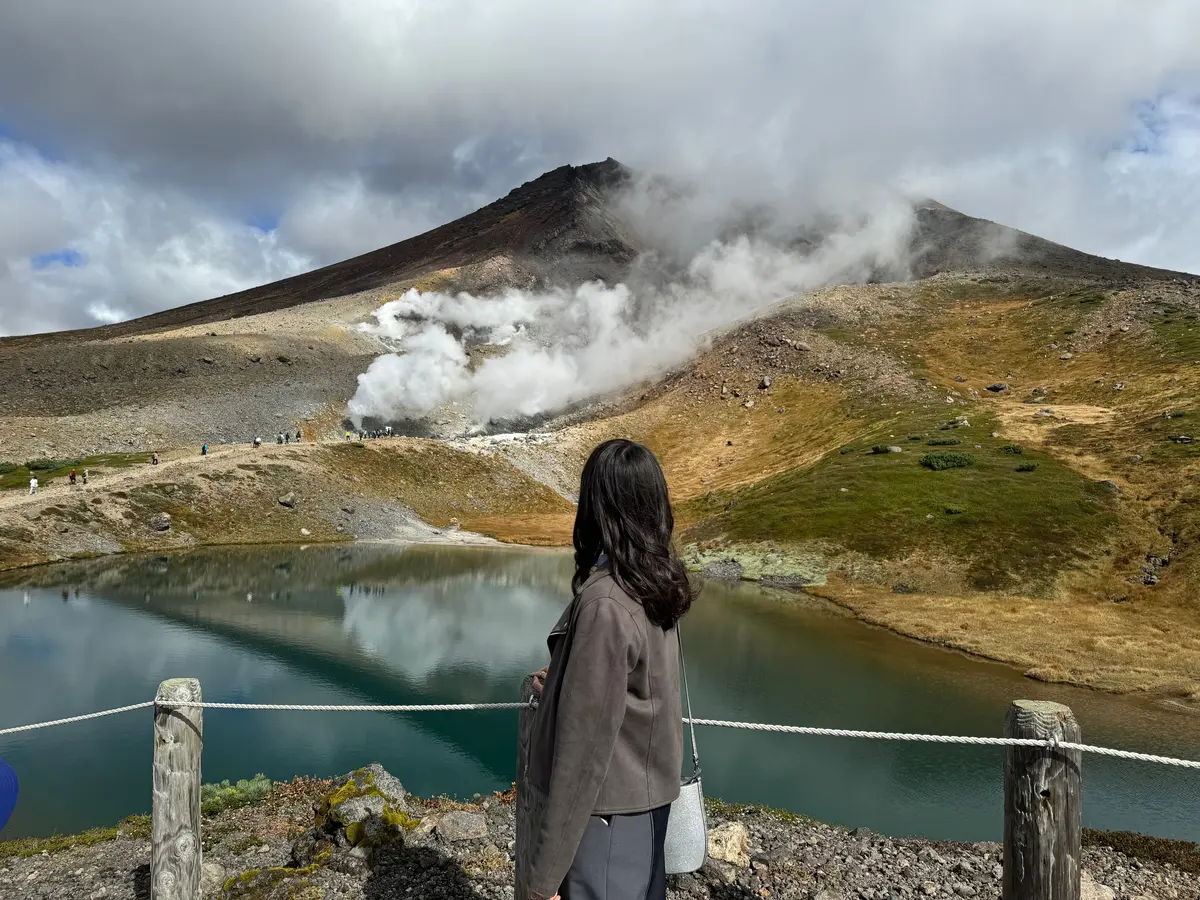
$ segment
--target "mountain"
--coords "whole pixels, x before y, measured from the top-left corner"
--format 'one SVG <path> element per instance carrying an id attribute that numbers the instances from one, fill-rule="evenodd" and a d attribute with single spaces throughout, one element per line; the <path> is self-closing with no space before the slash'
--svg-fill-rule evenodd
<path id="1" fill-rule="evenodd" d="M 799 586 L 895 631 L 1019 665 L 1033 677 L 1200 702 L 1200 431 L 1200 278 L 1097 257 L 924 200 L 917 200 L 902 266 L 792 297 L 707 334 L 668 371 L 570 409 L 523 435 L 470 437 L 444 407 L 408 431 L 441 438 L 356 442 L 342 440 L 346 403 L 385 345 L 360 325 L 408 288 L 489 294 L 510 287 L 571 286 L 595 278 L 653 277 L 667 251 L 621 199 L 636 177 L 616 161 L 548 172 L 471 215 L 420 236 L 293 279 L 104 328 L 0 341 L 0 569 L 71 556 L 220 544 L 412 537 L 445 539 L 458 528 L 521 543 L 569 543 L 579 469 L 597 441 L 618 435 L 643 441 L 660 456 L 670 484 L 682 550 L 695 569 Z M 742 212 L 721 225 L 726 237 L 772 226 L 762 215 Z M 802 254 L 822 245 L 821 231 L 781 237 Z M 68 489 L 65 473 L 87 465 L 94 475 L 87 491 Z M 302 446 L 275 447 L 273 434 L 304 428 Z M 29 461 L 49 488 L 28 498 Z M 148 524 L 161 511 L 175 517 L 166 531 Z"/>

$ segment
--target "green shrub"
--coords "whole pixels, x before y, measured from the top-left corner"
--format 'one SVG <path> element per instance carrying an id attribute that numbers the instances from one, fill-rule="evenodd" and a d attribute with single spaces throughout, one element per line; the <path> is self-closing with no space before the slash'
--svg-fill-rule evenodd
<path id="1" fill-rule="evenodd" d="M 22 466 L 16 463 L 0 463 L 0 476 L 7 475 L 21 468 Z"/>
<path id="2" fill-rule="evenodd" d="M 917 441 L 922 440 L 923 436 L 919 434 L 908 435 L 907 439 L 910 441 Z"/>
<path id="3" fill-rule="evenodd" d="M 944 511 L 946 515 L 960 515 L 966 512 L 965 508 L 957 506 L 947 506 Z"/>
<path id="4" fill-rule="evenodd" d="M 1023 448 L 1016 444 L 1006 444 L 999 448 L 1001 452 L 1013 455 L 1019 455 L 1023 453 Z"/>
<path id="5" fill-rule="evenodd" d="M 234 785 L 228 779 L 218 784 L 206 784 L 201 786 L 201 813 L 206 816 L 214 816 L 226 810 L 238 808 L 255 803 L 265 798 L 272 788 L 272 781 L 260 773 L 250 780 L 240 780 Z"/>
<path id="6" fill-rule="evenodd" d="M 1035 471 L 1038 467 L 1038 463 L 1032 462 L 1022 462 L 1016 466 L 1016 471 L 1021 472 L 1030 472 Z"/>
<path id="7" fill-rule="evenodd" d="M 38 460 L 31 460 L 26 463 L 26 467 L 31 471 L 51 471 L 59 469 L 79 466 L 80 460 L 60 459 L 40 459 Z"/>
<path id="8" fill-rule="evenodd" d="M 933 439 L 926 442 L 930 446 L 949 446 L 958 445 L 962 443 L 961 439 L 951 438 L 942 438 L 940 439 Z"/>
<path id="9" fill-rule="evenodd" d="M 846 455 L 854 452 L 857 448 L 852 445 L 847 445 L 840 448 L 839 453 L 841 455 Z"/>
<path id="10" fill-rule="evenodd" d="M 963 452 L 942 451 L 925 454 L 919 461 L 922 466 L 935 471 L 956 468 L 965 468 L 974 465 L 975 461 L 973 455 Z"/>
<path id="11" fill-rule="evenodd" d="M 874 454 L 886 454 L 890 452 L 888 445 L 876 445 L 871 448 L 871 452 Z"/>

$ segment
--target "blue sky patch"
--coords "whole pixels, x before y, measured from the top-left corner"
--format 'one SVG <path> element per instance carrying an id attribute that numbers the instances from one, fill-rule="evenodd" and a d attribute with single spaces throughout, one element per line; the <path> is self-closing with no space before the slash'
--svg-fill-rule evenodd
<path id="1" fill-rule="evenodd" d="M 36 270 L 42 270 L 57 265 L 71 268 L 82 267 L 86 261 L 82 254 L 72 248 L 65 248 L 52 252 L 35 255 L 31 257 L 32 267 Z"/>

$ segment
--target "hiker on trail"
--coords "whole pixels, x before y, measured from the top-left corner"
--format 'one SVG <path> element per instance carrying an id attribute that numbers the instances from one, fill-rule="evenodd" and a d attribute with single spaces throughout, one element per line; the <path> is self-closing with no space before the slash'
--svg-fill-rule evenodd
<path id="1" fill-rule="evenodd" d="M 295 442 L 300 443 L 302 438 L 301 429 L 297 428 L 295 436 Z"/>
<path id="2" fill-rule="evenodd" d="M 31 476 L 30 481 L 30 488 L 29 493 L 31 496 L 37 493 L 39 484 L 36 476 Z"/>
<path id="3" fill-rule="evenodd" d="M 89 473 L 87 468 L 85 468 L 82 473 L 82 484 L 86 486 L 88 483 L 88 477 Z"/>
<path id="4" fill-rule="evenodd" d="M 345 436 L 346 440 L 349 441 L 351 440 L 351 433 L 350 431 L 346 431 Z"/>
<path id="5" fill-rule="evenodd" d="M 284 433 L 283 440 L 285 444 L 291 444 L 291 435 L 290 431 Z"/>
<path id="6" fill-rule="evenodd" d="M 202 456 L 206 456 L 208 451 L 208 444 L 206 443 L 202 445 L 202 447 L 201 452 Z"/>
<path id="7" fill-rule="evenodd" d="M 153 465 L 158 465 L 159 461 L 157 453 L 152 453 L 152 459 L 151 461 Z"/>
<path id="8" fill-rule="evenodd" d="M 77 481 L 77 474 L 75 469 L 72 469 L 69 474 L 69 482 L 72 486 L 76 485 Z"/>
<path id="9" fill-rule="evenodd" d="M 252 442 L 254 447 L 257 448 L 261 445 L 261 437 L 255 437 Z"/>
<path id="10" fill-rule="evenodd" d="M 277 433 L 277 444 L 282 444 L 283 442 L 283 437 L 282 433 Z"/>
<path id="11" fill-rule="evenodd" d="M 572 583 L 574 598 L 548 636 L 551 658 L 548 667 L 531 676 L 540 701 L 532 716 L 517 793 L 517 899 L 605 897 L 609 900 L 666 900 L 665 834 L 673 803 L 680 795 L 684 749 L 677 621 L 690 608 L 695 592 L 682 565 L 671 549 L 673 519 L 664 475 L 652 452 L 627 439 L 600 443 L 583 468 L 574 536 L 576 569 Z M 681 809 L 680 825 L 690 826 L 693 820 Z"/>

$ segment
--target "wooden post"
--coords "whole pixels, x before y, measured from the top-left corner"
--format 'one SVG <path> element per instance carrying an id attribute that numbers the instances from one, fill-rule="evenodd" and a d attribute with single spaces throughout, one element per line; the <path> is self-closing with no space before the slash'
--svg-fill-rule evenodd
<path id="1" fill-rule="evenodd" d="M 172 703 L 202 701 L 201 688 L 198 679 L 182 678 L 162 681 L 155 700 L 152 820 L 151 900 L 200 900 L 201 855 L 201 824 L 200 801 L 202 733 L 202 709 L 197 707 L 173 708 Z"/>
<path id="2" fill-rule="evenodd" d="M 1081 751 L 1011 746 L 1006 748 L 1004 794 L 1004 849 L 1003 900 L 1080 900 L 1081 884 Z M 1045 740 L 1055 738 L 1061 742 L 1081 743 L 1081 731 L 1069 707 L 1053 702 L 1018 700 L 1011 705 L 1005 719 L 1005 737 Z"/>

